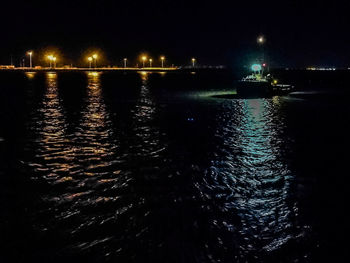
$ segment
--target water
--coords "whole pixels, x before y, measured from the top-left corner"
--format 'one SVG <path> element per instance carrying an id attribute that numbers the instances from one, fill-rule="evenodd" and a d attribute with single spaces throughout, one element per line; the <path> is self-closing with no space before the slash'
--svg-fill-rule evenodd
<path id="1" fill-rule="evenodd" d="M 324 85 L 321 92 L 317 90 L 320 86 L 309 84 L 316 92 L 311 96 L 302 92 L 295 96 L 274 97 L 269 99 L 230 99 L 216 98 L 211 95 L 233 91 L 229 76 L 218 73 L 206 74 L 88 73 L 1 73 L 0 177 L 0 198 L 1 262 L 257 262 L 319 262 L 323 259 L 336 259 L 341 263 L 348 255 L 343 240 L 346 236 L 349 218 L 346 214 L 346 173 L 349 114 L 346 92 L 340 96 L 330 86 Z"/>

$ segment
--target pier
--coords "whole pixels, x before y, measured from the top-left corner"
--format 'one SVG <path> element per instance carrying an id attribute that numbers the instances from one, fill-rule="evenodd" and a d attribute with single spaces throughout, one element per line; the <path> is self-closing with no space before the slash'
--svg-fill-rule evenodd
<path id="1" fill-rule="evenodd" d="M 13 71 L 34 72 L 68 72 L 66 71 L 72 72 L 77 71 L 75 72 L 86 71 L 137 71 L 158 72 L 163 72 L 176 71 L 181 69 L 182 68 L 174 67 L 143 67 L 139 68 L 133 67 L 105 67 L 91 68 L 69 67 L 54 67 L 56 68 L 50 67 L 44 67 L 46 68 L 40 67 L 41 68 L 37 67 L 32 68 L 28 67 L 12 67 L 10 68 L 0 68 L 0 71 Z"/>
<path id="2" fill-rule="evenodd" d="M 97 72 L 150 72 L 148 73 L 156 72 L 162 73 L 169 72 L 198 72 L 217 71 L 221 71 L 226 69 L 226 67 L 220 66 L 206 66 L 202 67 L 153 67 L 104 67 L 91 68 L 73 67 L 51 67 L 53 68 L 47 67 L 14 67 L 8 68 L 0 67 L 0 72 Z"/>

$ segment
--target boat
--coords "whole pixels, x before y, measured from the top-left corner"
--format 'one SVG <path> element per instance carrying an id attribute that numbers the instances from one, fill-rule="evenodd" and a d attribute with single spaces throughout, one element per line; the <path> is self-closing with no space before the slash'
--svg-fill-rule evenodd
<path id="1" fill-rule="evenodd" d="M 268 97 L 280 95 L 286 95 L 294 90 L 294 86 L 289 84 L 284 84 L 280 83 L 269 74 L 265 76 L 261 73 L 253 73 L 245 77 L 238 82 L 237 89 L 237 96 L 251 98 L 258 97 Z"/>
<path id="2" fill-rule="evenodd" d="M 253 73 L 253 74 L 247 76 L 238 82 L 237 91 L 237 95 L 244 97 L 266 97 L 271 95 L 272 93 L 272 87 L 271 82 L 267 76 L 265 77 L 261 74 L 257 74 Z"/>

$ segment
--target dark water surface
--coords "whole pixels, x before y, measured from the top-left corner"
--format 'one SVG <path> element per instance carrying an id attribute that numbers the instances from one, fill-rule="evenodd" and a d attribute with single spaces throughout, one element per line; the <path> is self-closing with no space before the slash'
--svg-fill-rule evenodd
<path id="1" fill-rule="evenodd" d="M 335 88 L 331 81 L 322 84 L 305 79 L 303 89 L 314 92 L 264 99 L 220 99 L 211 96 L 235 90 L 229 77 L 225 74 L 131 73 L 2 73 L 0 77 L 0 206 L 0 262 L 273 262 L 316 262 L 333 260 L 344 263 L 349 255 L 345 242 L 349 228 L 347 194 L 349 123 L 349 96 Z"/>

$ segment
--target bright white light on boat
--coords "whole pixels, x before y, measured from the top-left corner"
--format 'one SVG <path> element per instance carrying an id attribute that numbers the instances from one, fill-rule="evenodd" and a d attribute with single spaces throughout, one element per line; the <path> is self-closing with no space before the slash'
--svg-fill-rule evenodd
<path id="1" fill-rule="evenodd" d="M 251 67 L 252 70 L 256 72 L 256 71 L 260 71 L 262 69 L 260 64 L 253 64 Z"/>

